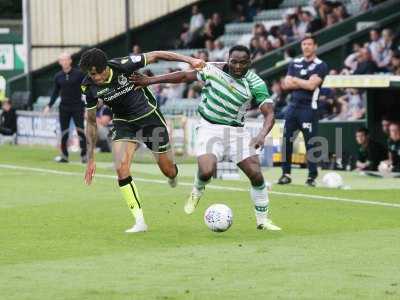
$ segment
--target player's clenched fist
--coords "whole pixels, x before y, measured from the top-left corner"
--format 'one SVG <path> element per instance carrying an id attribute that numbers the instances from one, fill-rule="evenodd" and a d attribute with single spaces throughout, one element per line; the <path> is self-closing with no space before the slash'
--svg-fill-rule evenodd
<path id="1" fill-rule="evenodd" d="M 190 63 L 193 68 L 197 70 L 199 70 L 203 69 L 206 65 L 205 61 L 201 59 L 193 58 Z"/>

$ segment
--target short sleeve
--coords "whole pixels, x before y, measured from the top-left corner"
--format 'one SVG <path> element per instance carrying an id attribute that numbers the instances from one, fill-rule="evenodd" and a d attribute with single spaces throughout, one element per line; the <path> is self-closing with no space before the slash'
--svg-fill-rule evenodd
<path id="1" fill-rule="evenodd" d="M 147 63 L 145 54 L 141 54 L 137 55 L 132 55 L 120 58 L 110 60 L 111 65 L 114 65 L 121 69 L 125 72 L 130 74 L 146 66 Z"/>
<path id="2" fill-rule="evenodd" d="M 287 76 L 295 76 L 294 66 L 292 62 L 290 63 L 289 64 L 287 74 Z"/>
<path id="3" fill-rule="evenodd" d="M 85 102 L 87 111 L 88 110 L 97 108 L 98 100 L 98 98 L 94 96 L 89 87 L 85 85 L 81 85 L 82 95 L 83 95 L 83 99 Z"/>
<path id="4" fill-rule="evenodd" d="M 326 63 L 325 62 L 321 63 L 318 67 L 316 71 L 317 71 L 316 73 L 323 81 L 325 77 L 328 73 L 328 67 Z"/>
<path id="5" fill-rule="evenodd" d="M 272 100 L 266 84 L 260 77 L 253 73 L 249 76 L 249 85 L 251 93 L 255 102 L 259 107 L 265 103 L 273 103 L 273 100 Z"/>

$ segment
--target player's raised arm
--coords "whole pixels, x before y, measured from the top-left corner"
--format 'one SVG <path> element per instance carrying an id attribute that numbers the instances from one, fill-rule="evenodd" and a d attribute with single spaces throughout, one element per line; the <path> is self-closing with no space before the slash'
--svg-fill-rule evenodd
<path id="1" fill-rule="evenodd" d="M 86 135 L 88 147 L 87 152 L 88 157 L 88 161 L 85 174 L 85 184 L 90 185 L 94 176 L 96 168 L 95 161 L 95 150 L 97 138 L 97 133 L 96 112 L 96 108 L 92 108 L 87 110 L 87 118 Z"/>
<path id="2" fill-rule="evenodd" d="M 191 57 L 168 51 L 153 51 L 144 54 L 146 59 L 146 64 L 150 64 L 156 62 L 160 60 L 185 62 L 191 65 L 192 67 L 196 69 L 200 69 L 204 67 L 205 66 L 205 62 L 203 60 Z"/>
<path id="3" fill-rule="evenodd" d="M 136 73 L 131 76 L 130 80 L 137 86 L 143 87 L 159 83 L 173 83 L 192 82 L 197 80 L 197 70 L 191 71 L 180 71 L 162 75 L 149 77 L 141 74 Z"/>

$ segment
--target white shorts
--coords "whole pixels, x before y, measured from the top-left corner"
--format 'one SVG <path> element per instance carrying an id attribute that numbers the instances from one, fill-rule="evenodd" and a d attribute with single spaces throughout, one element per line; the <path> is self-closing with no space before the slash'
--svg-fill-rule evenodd
<path id="1" fill-rule="evenodd" d="M 199 156 L 207 154 L 213 154 L 217 157 L 217 161 L 228 160 L 238 163 L 249 157 L 259 154 L 259 150 L 250 146 L 251 137 L 249 131 L 242 127 L 236 127 L 225 125 L 213 124 L 207 121 L 202 118 L 196 130 L 197 133 L 195 146 L 196 148 L 196 155 Z"/>

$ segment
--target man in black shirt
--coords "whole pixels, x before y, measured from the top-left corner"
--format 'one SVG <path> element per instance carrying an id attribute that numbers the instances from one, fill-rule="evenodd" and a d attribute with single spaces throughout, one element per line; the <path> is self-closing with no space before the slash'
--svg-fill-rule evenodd
<path id="1" fill-rule="evenodd" d="M 97 134 L 96 117 L 96 111 L 98 107 L 102 103 L 110 107 L 113 113 L 113 147 L 114 162 L 122 195 L 136 220 L 136 224 L 125 232 L 132 233 L 146 231 L 147 227 L 144 218 L 137 189 L 132 179 L 130 171 L 130 165 L 138 143 L 142 142 L 152 151 L 163 174 L 169 178 L 169 184 L 173 187 L 177 185 L 176 178 L 178 172 L 171 149 L 166 123 L 164 118 L 158 109 L 156 100 L 150 90 L 146 87 L 136 86 L 128 79 L 134 72 L 145 66 L 158 60 L 180 61 L 188 63 L 194 68 L 201 68 L 205 65 L 204 61 L 166 51 L 157 51 L 108 60 L 106 54 L 99 49 L 94 48 L 86 51 L 81 57 L 80 66 L 87 75 L 82 83 L 82 89 L 86 98 L 87 116 L 88 161 L 85 176 L 85 184 L 91 184 L 96 169 L 94 154 Z"/>
<path id="2" fill-rule="evenodd" d="M 60 94 L 61 100 L 59 107 L 59 117 L 61 132 L 61 156 L 56 157 L 56 161 L 61 162 L 68 162 L 68 154 L 67 143 L 69 135 L 69 127 L 71 118 L 73 119 L 75 124 L 80 141 L 81 155 L 82 163 L 86 163 L 86 140 L 84 130 L 84 103 L 82 100 L 81 85 L 84 75 L 80 70 L 72 67 L 72 60 L 69 54 L 65 53 L 62 53 L 59 58 L 59 63 L 62 69 L 54 76 L 54 87 L 49 104 L 44 108 L 44 113 L 47 114 Z"/>
<path id="3" fill-rule="evenodd" d="M 15 110 L 12 107 L 11 101 L 5 99 L 2 105 L 2 112 L 0 116 L 0 134 L 3 135 L 10 136 L 16 133 L 17 129 L 17 118 Z"/>
<path id="4" fill-rule="evenodd" d="M 360 146 L 357 153 L 357 157 L 356 166 L 357 170 L 362 171 L 376 171 L 378 168 L 380 162 L 387 159 L 386 150 L 382 145 L 375 141 L 370 138 L 368 128 L 363 127 L 356 130 L 356 140 L 359 146 Z"/>

